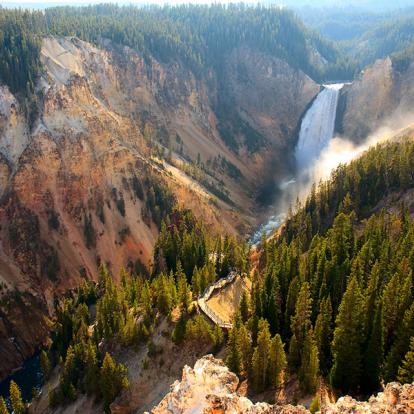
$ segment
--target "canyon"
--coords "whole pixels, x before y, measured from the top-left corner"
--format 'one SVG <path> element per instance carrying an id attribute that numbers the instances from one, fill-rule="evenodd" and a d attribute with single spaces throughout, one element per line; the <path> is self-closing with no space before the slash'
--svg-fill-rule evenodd
<path id="1" fill-rule="evenodd" d="M 40 53 L 41 69 L 35 82 L 35 92 L 31 100 L 11 91 L 6 85 L 0 85 L 0 354 L 9 356 L 0 360 L 0 378 L 4 378 L 36 352 L 47 339 L 54 317 L 55 305 L 64 293 L 70 293 L 85 280 L 98 280 L 98 266 L 104 262 L 116 280 L 122 268 L 148 277 L 153 267 L 153 251 L 163 221 L 175 208 L 191 210 L 212 235 L 225 233 L 258 242 L 263 230 L 271 232 L 280 225 L 294 199 L 306 195 L 314 179 L 312 167 L 335 137 L 365 149 L 371 135 L 400 130 L 414 122 L 411 109 L 414 102 L 414 62 L 401 69 L 391 57 L 380 60 L 366 68 L 350 83 L 320 84 L 285 57 L 257 50 L 242 42 L 224 57 L 220 71 L 212 67 L 201 75 L 179 58 L 165 61 L 104 38 L 90 43 L 73 36 L 48 36 L 42 36 Z M 143 367 L 147 349 L 121 351 L 116 344 L 108 343 L 130 369 L 131 388 L 111 404 L 111 411 L 120 413 L 146 409 L 156 413 L 209 412 L 309 414 L 307 408 L 289 405 L 286 399 L 276 399 L 276 405 L 251 402 L 235 374 L 212 356 L 201 357 L 210 349 L 179 348 L 171 343 L 171 326 L 165 318 L 153 333 L 154 344 L 176 356 L 172 362 L 156 356 L 148 369 Z M 346 396 L 335 402 L 320 392 L 324 413 L 412 412 L 413 386 L 391 383 L 382 392 L 364 404 Z M 212 295 L 210 303 L 219 314 L 225 328 L 233 326 L 227 308 L 236 308 L 241 294 L 230 289 L 227 296 Z M 84 396 L 70 408 L 98 413 L 103 408 Z M 45 394 L 30 408 L 36 412 L 48 412 Z M 326 63 L 319 51 L 311 47 L 311 58 L 323 67 Z M 168 388 L 185 364 L 195 364 L 193 369 L 186 366 L 181 379 Z"/>
<path id="2" fill-rule="evenodd" d="M 167 66 L 153 60 L 146 62 L 133 50 L 106 42 L 99 48 L 76 38 L 47 37 L 43 40 L 41 58 L 45 69 L 37 87 L 43 99 L 37 103 L 37 117 L 29 124 L 20 102 L 2 85 L 0 92 L 0 131 L 1 205 L 0 296 L 5 305 L 0 318 L 0 349 L 12 357 L 2 363 L 0 374 L 4 376 L 30 356 L 46 336 L 48 330 L 46 316 L 52 312 L 55 295 L 78 285 L 82 277 L 95 278 L 96 263 L 104 257 L 115 276 L 123 265 L 132 270 L 150 264 L 158 229 L 143 199 L 137 196 L 136 182 L 145 188 L 151 175 L 165 182 L 180 204 L 190 208 L 203 219 L 212 231 L 222 228 L 242 236 L 256 227 L 262 219 L 256 197 L 261 186 L 268 189 L 294 169 L 296 140 L 302 118 L 320 91 L 320 87 L 306 75 L 283 61 L 244 47 L 235 50 L 225 63 L 229 96 L 239 117 L 243 117 L 265 138 L 267 145 L 252 154 L 243 146 L 235 151 L 224 142 L 218 130 L 214 104 L 217 99 L 217 81 L 213 78 L 202 82 L 178 62 Z M 357 81 L 340 92 L 336 131 L 358 142 L 379 123 L 387 123 L 387 108 L 393 107 L 407 114 L 414 95 L 410 89 L 401 89 L 403 75 L 408 83 L 412 66 L 396 79 L 390 58 L 368 67 Z M 222 200 L 186 173 L 182 166 L 196 161 L 198 154 L 203 163 L 219 164 L 211 181 L 218 187 L 220 181 L 230 196 Z M 172 162 L 152 155 L 154 144 L 167 151 L 172 146 Z M 387 94 L 383 99 L 376 99 L 377 106 L 367 105 L 366 99 L 373 92 Z M 359 119 L 361 106 L 371 111 Z M 93 235 L 86 240 L 85 231 L 89 228 Z M 235 76 L 242 66 L 244 76 Z M 116 207 L 124 203 L 124 213 Z M 30 321 L 24 316 L 29 308 Z"/>
<path id="3" fill-rule="evenodd" d="M 220 135 L 215 105 L 218 98 L 217 81 L 213 73 L 208 79 L 200 80 L 179 62 L 162 64 L 154 59 L 147 61 L 131 49 L 106 42 L 97 47 L 76 38 L 45 37 L 42 42 L 41 57 L 44 69 L 37 85 L 37 101 L 29 119 L 25 114 L 24 105 L 3 85 L 0 90 L 1 209 L 0 298 L 3 303 L 0 328 L 0 350 L 11 356 L 0 365 L 0 378 L 4 376 L 34 352 L 48 330 L 46 316 L 51 314 L 56 295 L 77 286 L 83 278 L 96 278 L 96 265 L 102 260 L 106 261 L 115 276 L 123 265 L 132 271 L 145 269 L 151 263 L 161 212 L 154 216 L 154 199 L 160 204 L 159 198 L 164 185 L 181 206 L 192 209 L 213 232 L 223 228 L 230 233 L 246 234 L 261 220 L 256 199 L 261 188 L 266 188 L 289 167 L 289 159 L 279 155 L 290 152 L 302 114 L 319 91 L 319 86 L 301 71 L 292 68 L 284 61 L 244 47 L 234 50 L 225 62 L 224 71 L 228 91 L 227 99 L 232 102 L 235 117 L 253 128 L 262 138 L 263 146 L 250 153 L 240 135 L 238 149 L 230 148 Z M 185 166 L 196 164 L 197 160 L 210 168 L 206 186 L 185 173 Z M 30 309 L 31 320 L 24 318 L 25 309 Z M 171 155 L 170 161 L 160 155 L 169 151 Z"/>

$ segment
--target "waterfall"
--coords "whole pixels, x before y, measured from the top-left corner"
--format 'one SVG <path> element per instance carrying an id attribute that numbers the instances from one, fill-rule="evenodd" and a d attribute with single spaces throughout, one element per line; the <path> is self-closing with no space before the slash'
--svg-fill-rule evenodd
<path id="1" fill-rule="evenodd" d="M 302 172 L 312 168 L 312 163 L 318 159 L 323 149 L 327 147 L 334 134 L 335 120 L 340 89 L 343 87 L 343 84 L 334 84 L 332 85 L 325 85 L 323 90 L 317 96 L 309 110 L 306 113 L 302 121 L 299 135 L 299 139 L 295 150 L 296 166 L 298 172 Z"/>
<path id="2" fill-rule="evenodd" d="M 254 245 L 259 242 L 262 234 L 270 234 L 275 228 L 279 227 L 285 218 L 287 208 L 295 202 L 296 198 L 301 198 L 308 192 L 313 176 L 313 167 L 323 151 L 329 144 L 334 134 L 336 116 L 339 94 L 344 84 L 333 84 L 329 85 L 323 85 L 323 89 L 318 95 L 302 119 L 298 142 L 295 149 L 296 171 L 296 177 L 290 177 L 278 184 L 281 192 L 281 196 L 273 213 L 265 224 L 261 226 L 257 232 L 252 237 L 251 241 Z"/>

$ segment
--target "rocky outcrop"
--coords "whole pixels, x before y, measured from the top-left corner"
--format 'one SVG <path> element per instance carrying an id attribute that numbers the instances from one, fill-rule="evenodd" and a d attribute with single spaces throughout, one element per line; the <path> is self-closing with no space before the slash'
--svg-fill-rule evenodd
<path id="1" fill-rule="evenodd" d="M 303 407 L 295 407 L 288 405 L 281 407 L 273 407 L 266 403 L 259 403 L 253 404 L 248 398 L 238 395 L 237 390 L 239 383 L 238 377 L 234 373 L 230 372 L 222 361 L 214 358 L 212 355 L 207 355 L 196 362 L 193 369 L 187 366 L 184 368 L 181 381 L 177 381 L 171 386 L 171 390 L 157 406 L 150 413 L 157 414 L 177 413 L 212 414 L 237 413 L 256 414 L 278 413 L 279 414 L 308 414 L 309 412 Z"/>
<path id="2" fill-rule="evenodd" d="M 348 396 L 339 398 L 337 402 L 328 406 L 323 412 L 326 414 L 375 414 L 386 413 L 411 414 L 414 409 L 414 383 L 402 385 L 398 383 L 390 383 L 385 387 L 384 391 L 375 396 L 370 397 L 367 402 L 360 402 Z"/>
<path id="3" fill-rule="evenodd" d="M 396 130 L 403 128 L 413 122 L 414 116 L 412 109 L 414 102 L 414 62 L 402 72 L 394 67 L 390 57 L 378 61 L 365 69 L 351 85 L 346 85 L 341 94 L 338 110 L 337 132 L 344 136 L 357 142 L 361 141 L 371 134 L 383 127 Z"/>
<path id="4" fill-rule="evenodd" d="M 238 395 L 237 390 L 239 381 L 236 375 L 230 372 L 221 360 L 215 359 L 212 355 L 207 355 L 196 362 L 193 369 L 187 366 L 184 368 L 181 381 L 177 381 L 171 386 L 171 390 L 151 412 L 155 414 L 176 414 L 180 413 L 209 414 L 239 413 L 248 414 L 311 414 L 304 406 L 281 405 L 270 405 L 266 403 L 259 403 L 253 404 L 248 398 Z M 348 396 L 339 398 L 336 403 L 328 404 L 322 409 L 321 414 L 389 414 L 393 413 L 404 414 L 412 414 L 414 407 L 414 383 L 403 385 L 396 383 L 392 383 L 387 385 L 383 392 L 371 397 L 367 402 L 359 402 Z"/>

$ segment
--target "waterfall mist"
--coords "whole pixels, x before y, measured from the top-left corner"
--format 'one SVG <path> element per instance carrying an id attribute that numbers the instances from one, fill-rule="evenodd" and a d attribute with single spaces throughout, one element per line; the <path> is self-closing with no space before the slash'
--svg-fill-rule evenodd
<path id="1" fill-rule="evenodd" d="M 405 129 L 401 125 L 407 126 L 414 123 L 414 114 L 398 112 L 389 117 L 377 131 L 366 138 L 363 142 L 358 144 L 344 137 L 333 137 L 335 118 L 332 125 L 332 116 L 336 117 L 336 103 L 334 113 L 327 111 L 328 119 L 324 127 L 316 126 L 307 117 L 308 113 L 315 117 L 316 122 L 320 123 L 320 113 L 314 109 L 314 105 L 325 112 L 327 107 L 333 110 L 333 106 L 326 106 L 327 94 L 323 95 L 323 102 L 317 100 L 326 90 L 325 88 L 320 94 L 305 116 L 302 122 L 301 132 L 295 154 L 297 162 L 297 168 L 296 177 L 290 177 L 280 183 L 279 188 L 281 194 L 274 208 L 274 213 L 270 218 L 254 235 L 252 239 L 252 243 L 258 243 L 263 233 L 268 234 L 280 226 L 285 218 L 289 207 L 295 208 L 297 201 L 303 202 L 309 194 L 313 184 L 329 178 L 333 170 L 341 164 L 345 164 L 358 157 L 372 146 L 386 141 Z M 327 130 L 327 123 L 332 130 L 330 137 L 328 132 L 319 133 Z M 319 152 L 315 150 L 314 143 L 321 146 Z M 340 89 L 339 85 L 331 85 Z M 309 134 L 310 129 L 314 132 Z"/>
<path id="2" fill-rule="evenodd" d="M 284 219 L 289 206 L 295 203 L 296 199 L 302 199 L 309 185 L 311 185 L 314 179 L 314 174 L 315 162 L 317 161 L 324 149 L 328 147 L 334 133 L 336 115 L 339 93 L 344 84 L 334 84 L 330 85 L 325 85 L 314 101 L 302 120 L 297 145 L 295 149 L 296 169 L 295 177 L 288 177 L 283 181 L 279 185 L 280 196 L 271 216 L 267 223 L 262 226 L 254 235 L 252 239 L 253 244 L 259 242 L 262 234 L 268 234 L 273 230 L 279 226 Z"/>

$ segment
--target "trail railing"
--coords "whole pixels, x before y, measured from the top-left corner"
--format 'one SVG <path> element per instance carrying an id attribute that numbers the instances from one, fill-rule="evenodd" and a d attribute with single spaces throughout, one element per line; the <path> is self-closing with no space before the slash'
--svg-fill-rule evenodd
<path id="1" fill-rule="evenodd" d="M 211 285 L 207 287 L 202 296 L 198 299 L 198 303 L 199 307 L 212 322 L 217 324 L 222 328 L 227 329 L 231 329 L 233 324 L 225 321 L 215 312 L 211 308 L 207 303 L 213 293 L 217 290 L 221 290 L 228 285 L 234 282 L 238 275 L 235 271 L 231 271 L 227 276 L 217 281 Z"/>

